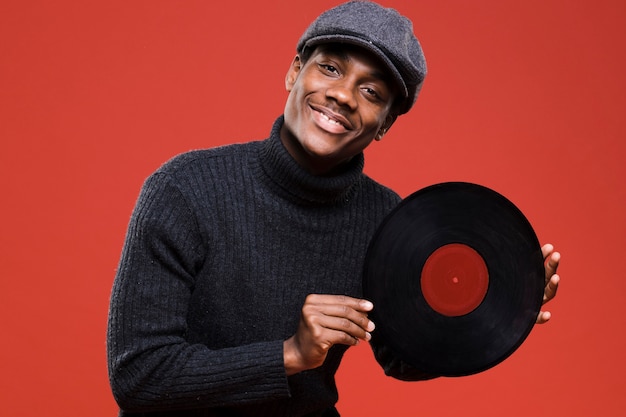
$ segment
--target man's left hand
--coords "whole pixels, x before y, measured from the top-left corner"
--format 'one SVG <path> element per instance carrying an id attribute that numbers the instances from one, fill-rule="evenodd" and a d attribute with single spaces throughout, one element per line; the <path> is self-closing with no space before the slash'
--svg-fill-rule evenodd
<path id="1" fill-rule="evenodd" d="M 545 244 L 542 248 L 542 254 L 544 259 L 545 275 L 545 284 L 543 299 L 543 305 L 555 297 L 559 285 L 560 277 L 556 274 L 560 259 L 560 253 L 555 251 L 553 245 L 549 244 Z M 536 324 L 543 324 L 550 320 L 552 314 L 548 311 L 540 311 L 537 317 Z"/>

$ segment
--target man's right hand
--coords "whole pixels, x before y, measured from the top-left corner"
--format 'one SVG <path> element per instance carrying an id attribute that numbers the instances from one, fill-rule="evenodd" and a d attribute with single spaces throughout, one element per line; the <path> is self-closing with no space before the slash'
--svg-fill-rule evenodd
<path id="1" fill-rule="evenodd" d="M 368 319 L 367 314 L 373 307 L 372 303 L 366 300 L 340 295 L 331 295 L 311 294 L 305 299 L 297 333 L 283 343 L 285 368 L 288 376 L 299 372 L 321 366 L 325 359 L 329 349 L 335 344 L 356 345 L 361 339 L 369 341 L 371 337 L 370 332 L 374 330 L 374 323 Z"/>

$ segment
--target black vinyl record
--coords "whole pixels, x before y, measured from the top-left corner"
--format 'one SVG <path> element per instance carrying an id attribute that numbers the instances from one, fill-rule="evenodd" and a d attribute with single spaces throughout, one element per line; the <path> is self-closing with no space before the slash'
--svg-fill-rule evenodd
<path id="1" fill-rule="evenodd" d="M 497 192 L 479 185 L 460 182 L 450 182 L 431 186 L 418 191 L 406 198 L 384 220 L 369 246 L 364 269 L 364 297 L 373 302 L 374 310 L 369 314 L 376 325 L 375 336 L 387 346 L 402 360 L 417 369 L 433 376 L 463 376 L 478 373 L 495 366 L 513 353 L 530 333 L 541 307 L 544 288 L 544 267 L 540 244 L 529 222 L 516 206 Z"/>

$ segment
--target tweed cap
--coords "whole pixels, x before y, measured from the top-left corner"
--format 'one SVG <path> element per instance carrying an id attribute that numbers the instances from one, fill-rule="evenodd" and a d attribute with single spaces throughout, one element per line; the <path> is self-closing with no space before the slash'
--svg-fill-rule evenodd
<path id="1" fill-rule="evenodd" d="M 416 100 L 427 72 L 425 57 L 418 39 L 414 35 L 412 22 L 392 8 L 385 8 L 375 3 L 367 1 L 350 1 L 323 12 L 306 30 L 299 40 L 296 48 L 298 53 L 302 53 L 308 48 L 327 43 L 348 43 L 362 47 L 378 56 L 386 65 L 394 79 L 403 91 L 404 101 L 400 108 L 400 114 L 408 112 Z"/>

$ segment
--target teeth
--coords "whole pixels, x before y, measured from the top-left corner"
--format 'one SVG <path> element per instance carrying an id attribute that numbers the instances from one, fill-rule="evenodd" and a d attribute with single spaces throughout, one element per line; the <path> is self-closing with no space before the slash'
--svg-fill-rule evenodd
<path id="1" fill-rule="evenodd" d="M 339 122 L 333 119 L 332 119 L 325 114 L 320 112 L 321 116 L 326 120 L 333 124 L 338 125 L 342 125 Z"/>

